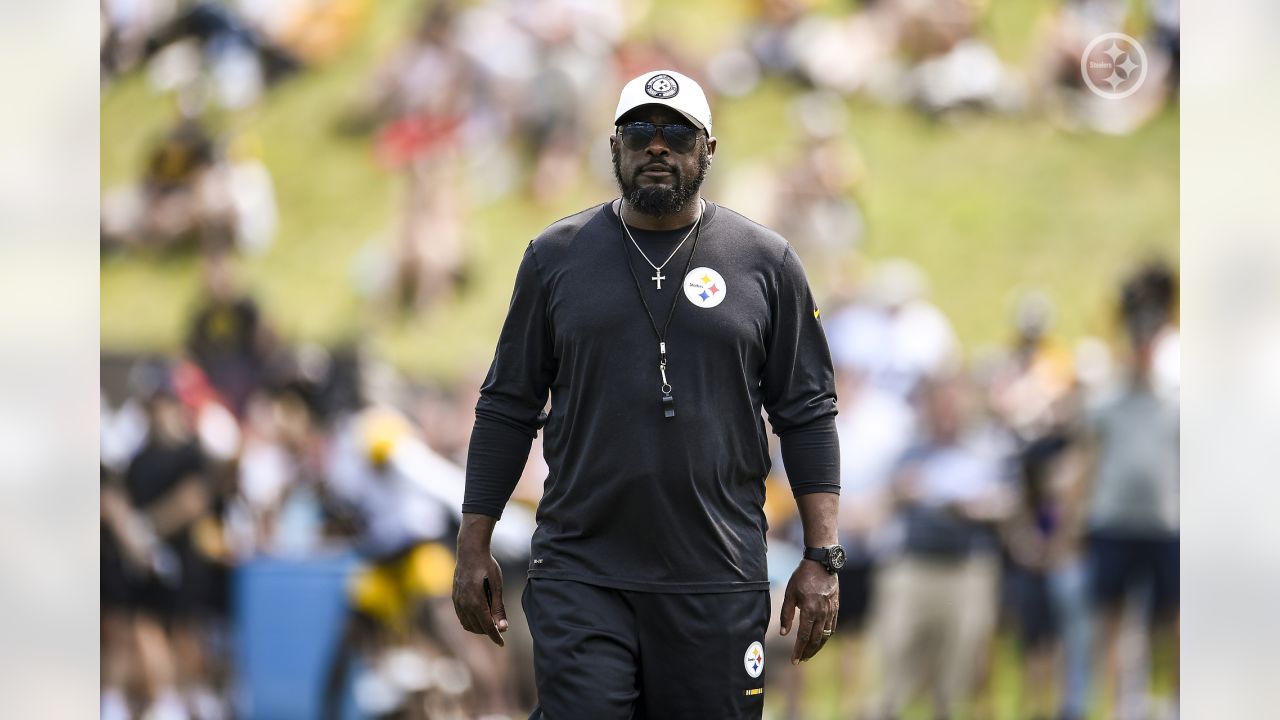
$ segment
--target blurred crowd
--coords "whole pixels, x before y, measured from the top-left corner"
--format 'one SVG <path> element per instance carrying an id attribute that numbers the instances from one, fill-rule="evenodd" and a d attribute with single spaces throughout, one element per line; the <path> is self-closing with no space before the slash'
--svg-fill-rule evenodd
<path id="1" fill-rule="evenodd" d="M 937 717 L 990 716 L 990 676 L 999 635 L 1014 639 L 1021 662 L 1018 718 L 1083 718 L 1094 702 L 1108 709 L 1104 717 L 1144 718 L 1176 696 L 1178 589 L 1178 342 L 1175 274 L 1160 262 L 1137 267 L 1116 292 L 1116 343 L 1091 338 L 1067 347 L 1052 334 L 1053 305 L 1042 293 L 1024 293 L 1012 303 L 1009 346 L 965 359 L 946 314 L 928 300 L 927 278 L 906 260 L 876 262 L 856 291 L 831 301 L 823 318 L 837 369 L 842 466 L 841 537 L 851 560 L 841 574 L 841 615 L 831 653 L 840 654 L 839 678 L 814 677 L 809 667 L 774 666 L 769 683 L 787 699 L 784 717 L 809 718 L 805 687 L 834 681 L 844 717 L 895 718 L 920 697 L 933 702 Z M 479 377 L 446 388 L 414 384 L 360 348 L 286 347 L 236 280 L 234 257 L 220 254 L 206 262 L 206 299 L 192 316 L 182 359 L 147 358 L 103 368 L 102 474 L 103 717 L 228 717 L 235 676 L 229 647 L 236 618 L 229 583 L 236 567 L 257 557 L 308 558 L 348 549 L 363 560 L 348 582 L 346 626 L 333 637 L 323 702 L 335 709 L 353 682 L 359 707 L 370 717 L 512 717 L 531 705 L 529 646 L 516 627 L 505 650 L 460 631 L 449 598 L 466 449 Z M 544 467 L 537 443 L 495 541 L 512 603 L 519 597 Z M 799 552 L 800 529 L 780 461 L 768 481 L 771 570 L 780 593 Z M 786 653 L 785 640 L 771 632 L 772 652 Z"/>
<path id="2" fill-rule="evenodd" d="M 758 0 L 726 48 L 697 51 L 643 25 L 650 5 L 605 0 L 425 1 L 417 24 L 359 88 L 330 109 L 334 133 L 366 138 L 371 154 L 403 187 L 375 299 L 410 315 L 463 291 L 469 269 L 463 229 L 485 206 L 515 193 L 548 207 L 585 181 L 612 187 L 603 136 L 621 80 L 657 66 L 686 68 L 722 99 L 743 96 L 767 82 L 784 86 L 800 141 L 787 159 L 711 177 L 709 191 L 789 237 L 828 296 L 822 315 L 837 368 L 842 465 L 841 536 L 851 561 L 841 574 L 841 621 L 831 647 L 840 676 L 771 663 L 770 706 L 787 718 L 810 718 L 816 690 L 835 687 L 842 717 L 893 718 L 923 703 L 938 717 L 992 716 L 992 670 L 1004 637 L 1019 657 L 1018 717 L 1074 720 L 1092 708 L 1117 719 L 1161 716 L 1176 699 L 1178 580 L 1178 340 L 1175 272 L 1158 262 L 1137 268 L 1116 288 L 1114 337 L 1066 343 L 1053 334 L 1054 302 L 1029 291 L 1011 300 L 1007 348 L 961 348 L 946 311 L 929 301 L 928 278 L 909 261 L 866 259 L 859 196 L 868 181 L 845 116 L 848 97 L 908 106 L 940 121 L 958 112 L 1041 114 L 1067 130 L 1126 133 L 1144 124 L 1177 92 L 1178 22 L 1176 1 L 1059 0 L 1040 26 L 1028 68 L 1012 66 L 992 49 L 985 0 L 871 0 L 822 8 L 803 0 Z M 360 560 L 346 581 L 343 624 L 332 633 L 314 703 L 335 714 L 349 693 L 363 717 L 520 717 L 533 703 L 529 641 L 516 612 L 505 650 L 461 631 L 448 601 L 465 457 L 480 375 L 437 386 L 404 377 L 365 345 L 329 348 L 288 342 L 245 280 L 244 265 L 274 242 L 280 209 L 255 120 L 276 89 L 342 55 L 372 11 L 368 0 L 102 0 L 102 86 L 143 74 L 148 90 L 173 98 L 173 124 L 145 151 L 136 181 L 102 190 L 103 253 L 198 253 L 203 290 L 177 354 L 103 357 L 102 427 L 102 718 L 224 718 L 246 713 L 238 694 L 246 669 L 236 667 L 236 574 L 263 557 L 303 560 L 347 554 Z M 1109 104 L 1083 87 L 1079 55 L 1092 37 L 1118 28 L 1144 41 L 1151 67 L 1137 102 Z M 537 442 L 495 542 L 510 606 L 517 605 L 545 466 Z M 770 568 L 781 584 L 799 557 L 798 525 L 780 461 L 769 480 Z"/>
<path id="3" fill-rule="evenodd" d="M 415 386 L 361 348 L 327 349 L 283 344 L 237 275 L 237 258 L 224 252 L 204 259 L 204 299 L 192 314 L 182 357 L 104 357 L 101 425 L 103 718 L 231 718 L 237 609 L 233 584 L 236 570 L 261 557 L 303 560 L 351 552 L 362 562 L 346 583 L 349 617 L 332 639 L 325 688 L 313 701 L 337 712 L 352 682 L 365 717 L 391 716 L 419 699 L 427 717 L 453 717 L 473 699 L 507 709 L 522 701 L 506 673 L 492 673 L 511 657 L 469 638 L 454 619 L 451 601 L 453 542 L 460 518 L 465 454 L 479 379 L 450 387 Z M 532 463 L 528 487 L 495 534 L 495 550 L 516 578 L 527 560 L 539 467 Z"/>
<path id="4" fill-rule="evenodd" d="M 1159 261 L 1139 267 L 1124 279 L 1115 297 L 1116 344 L 1091 337 L 1066 347 L 1052 333 L 1053 306 L 1044 295 L 1028 291 L 1013 302 L 1009 346 L 978 355 L 965 364 L 945 315 L 927 301 L 920 274 L 901 260 L 878 265 L 862 293 L 825 320 L 837 370 L 842 482 L 839 532 L 851 560 L 840 574 L 841 606 L 836 645 L 841 656 L 839 676 L 831 679 L 785 666 L 789 718 L 809 717 L 802 690 L 805 681 L 839 687 L 840 717 L 899 718 L 913 701 L 931 706 L 932 717 L 996 717 L 991 683 L 999 636 L 1012 640 L 1020 663 L 1015 718 L 1176 718 L 1179 585 L 1178 350 L 1175 273 Z M 779 540 L 800 541 L 793 508 L 779 499 L 771 525 Z"/>

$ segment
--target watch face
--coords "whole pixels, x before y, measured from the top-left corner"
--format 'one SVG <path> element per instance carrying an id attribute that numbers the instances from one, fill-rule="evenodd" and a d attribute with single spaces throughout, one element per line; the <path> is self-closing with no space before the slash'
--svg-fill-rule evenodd
<path id="1" fill-rule="evenodd" d="M 829 560 L 831 567 L 837 570 L 841 569 L 845 565 L 846 557 L 844 549 L 838 545 L 830 549 Z"/>

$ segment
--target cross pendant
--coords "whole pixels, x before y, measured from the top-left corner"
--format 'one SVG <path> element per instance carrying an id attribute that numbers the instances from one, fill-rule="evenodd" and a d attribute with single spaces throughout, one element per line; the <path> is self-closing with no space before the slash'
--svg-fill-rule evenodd
<path id="1" fill-rule="evenodd" d="M 662 275 L 660 270 L 658 270 L 655 276 L 651 277 L 650 279 L 655 281 L 656 283 L 657 290 L 661 290 L 661 284 L 662 280 L 666 279 L 666 276 Z"/>

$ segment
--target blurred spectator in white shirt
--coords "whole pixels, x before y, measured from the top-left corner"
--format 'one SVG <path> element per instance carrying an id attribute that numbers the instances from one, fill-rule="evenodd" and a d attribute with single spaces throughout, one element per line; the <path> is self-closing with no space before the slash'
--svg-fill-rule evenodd
<path id="1" fill-rule="evenodd" d="M 864 301 L 855 303 L 835 313 L 827 325 L 834 358 L 841 357 L 866 369 L 872 384 L 901 398 L 909 398 L 923 378 L 954 370 L 960 360 L 960 347 L 950 321 L 937 307 L 926 299 L 927 284 L 924 276 L 914 264 L 904 260 L 885 260 L 875 267 Z"/>

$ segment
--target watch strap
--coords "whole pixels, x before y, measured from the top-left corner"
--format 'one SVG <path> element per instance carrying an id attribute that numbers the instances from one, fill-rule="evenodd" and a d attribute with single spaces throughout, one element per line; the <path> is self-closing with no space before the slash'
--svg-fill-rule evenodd
<path id="1" fill-rule="evenodd" d="M 830 547 L 810 547 L 806 546 L 804 549 L 804 558 L 822 563 L 825 566 L 828 560 L 830 552 Z"/>

